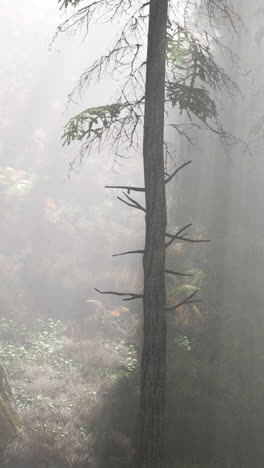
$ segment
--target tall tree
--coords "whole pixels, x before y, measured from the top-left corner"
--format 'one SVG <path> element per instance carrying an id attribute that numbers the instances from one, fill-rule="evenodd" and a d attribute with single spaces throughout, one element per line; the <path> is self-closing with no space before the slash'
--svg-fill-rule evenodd
<path id="1" fill-rule="evenodd" d="M 164 439 L 164 430 L 166 371 L 166 319 L 165 315 L 166 301 L 165 274 L 165 242 L 167 219 L 164 167 L 164 121 L 165 99 L 165 81 L 167 38 L 168 6 L 168 0 L 150 0 L 148 44 L 146 68 L 144 131 L 143 156 L 144 166 L 146 212 L 146 229 L 145 246 L 143 258 L 144 278 L 144 290 L 143 294 L 144 316 L 143 350 L 141 368 L 141 420 L 142 466 L 157 468 L 162 466 L 162 455 Z"/>
<path id="2" fill-rule="evenodd" d="M 141 367 L 140 447 L 138 461 L 139 468 L 160 468 L 164 466 L 164 436 L 166 369 L 166 310 L 175 310 L 184 304 L 196 302 L 194 292 L 171 308 L 166 307 L 165 274 L 180 275 L 185 274 L 165 269 L 165 251 L 174 241 L 195 242 L 208 242 L 203 239 L 194 240 L 188 237 L 189 224 L 172 234 L 167 232 L 166 186 L 180 170 L 192 162 L 187 160 L 168 175 L 165 170 L 165 158 L 168 154 L 168 147 L 164 139 L 164 126 L 165 104 L 179 108 L 194 118 L 188 126 L 172 124 L 179 134 L 190 140 L 188 129 L 203 125 L 222 139 L 233 139 L 221 126 L 214 100 L 208 90 L 216 91 L 220 86 L 233 87 L 234 83 L 214 61 L 207 37 L 203 40 L 186 28 L 186 20 L 189 14 L 190 2 L 185 3 L 182 25 L 175 14 L 174 4 L 168 0 L 152 0 L 148 2 L 124 0 L 88 0 L 83 8 L 80 0 L 58 0 L 65 7 L 71 5 L 79 8 L 60 26 L 59 31 L 86 25 L 100 14 L 110 20 L 119 16 L 128 18 L 117 41 L 107 54 L 103 56 L 84 72 L 77 88 L 81 90 L 95 77 L 100 80 L 110 68 L 113 76 L 117 70 L 124 82 L 120 89 L 119 98 L 112 104 L 88 109 L 71 119 L 65 129 L 64 137 L 66 145 L 77 139 L 83 142 L 79 156 L 82 160 L 96 143 L 100 144 L 109 137 L 113 140 L 116 156 L 123 150 L 134 147 L 137 129 L 143 125 L 143 139 L 144 187 L 123 186 L 107 186 L 112 189 L 123 190 L 123 198 L 117 197 L 120 201 L 145 213 L 146 228 L 144 249 L 122 253 L 117 255 L 143 254 L 144 285 L 142 294 L 96 290 L 102 294 L 114 294 L 122 297 L 126 300 L 143 299 L 144 319 L 143 348 Z M 132 196 L 130 192 L 145 193 L 145 208 Z M 232 12 L 228 7 L 228 0 L 223 0 L 221 8 L 225 6 L 227 14 L 232 16 Z M 211 0 L 207 1 L 211 22 L 213 5 Z M 146 73 L 141 72 L 146 65 Z M 169 3 L 171 7 L 169 16 Z"/>

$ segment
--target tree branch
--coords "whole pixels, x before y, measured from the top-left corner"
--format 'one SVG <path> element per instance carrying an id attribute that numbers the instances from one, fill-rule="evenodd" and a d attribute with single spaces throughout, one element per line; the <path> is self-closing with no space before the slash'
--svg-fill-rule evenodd
<path id="1" fill-rule="evenodd" d="M 141 294 L 136 294 L 127 292 L 129 293 L 124 293 L 112 291 L 102 291 L 97 288 L 95 288 L 95 292 L 96 291 L 102 295 L 111 294 L 111 295 L 122 296 L 128 296 L 128 297 L 121 300 L 126 301 L 128 301 L 136 299 L 143 298 L 143 295 Z"/>
<path id="2" fill-rule="evenodd" d="M 189 234 L 188 233 L 184 233 L 185 230 L 189 228 L 193 224 L 189 224 L 185 226 L 174 235 L 172 234 L 166 233 L 166 237 L 168 237 L 171 239 L 165 244 L 165 248 L 169 247 L 175 240 L 185 241 L 191 243 L 207 243 L 211 241 L 207 239 L 192 239 L 185 237 Z"/>
<path id="3" fill-rule="evenodd" d="M 193 161 L 188 161 L 183 164 L 178 168 L 166 179 L 165 180 L 165 184 L 169 183 L 176 174 L 181 170 L 192 162 Z"/>
<path id="4" fill-rule="evenodd" d="M 191 226 L 192 226 L 191 222 L 190 224 L 188 224 L 182 228 L 175 234 L 174 235 L 172 234 L 166 233 L 165 235 L 170 238 L 170 242 L 169 240 L 165 245 L 165 248 L 169 247 L 176 239 L 181 239 L 185 237 L 188 233 L 181 234 L 183 233 L 183 232 Z M 182 236 L 179 235 L 183 234 L 182 235 Z"/>
<path id="5" fill-rule="evenodd" d="M 144 295 L 142 294 L 133 294 L 133 297 L 131 293 L 131 297 L 129 297 L 122 300 L 125 301 L 129 301 L 137 299 L 143 299 Z"/>
<path id="6" fill-rule="evenodd" d="M 124 195 L 128 200 L 132 202 L 133 203 L 129 203 L 121 198 L 122 197 L 118 197 L 116 198 L 125 204 L 129 206 L 137 209 L 141 211 L 146 212 L 146 209 L 135 200 L 127 195 L 124 191 L 123 193 Z"/>
<path id="7" fill-rule="evenodd" d="M 190 273 L 185 273 L 177 272 L 172 270 L 166 269 L 165 272 L 167 274 L 178 276 L 191 277 L 194 275 Z"/>
<path id="8" fill-rule="evenodd" d="M 191 300 L 198 292 L 198 290 L 197 290 L 185 299 L 176 305 L 172 307 L 167 308 L 164 310 L 168 311 L 172 311 L 175 310 L 183 305 L 185 305 L 195 303 L 204 302 L 201 300 Z"/>
<path id="9" fill-rule="evenodd" d="M 134 204 L 130 203 L 129 203 L 121 198 L 122 197 L 117 197 L 117 199 L 125 204 L 130 207 L 137 208 Z"/>
<path id="10" fill-rule="evenodd" d="M 139 253 L 140 254 L 144 254 L 144 250 L 137 250 L 133 251 L 129 251 L 117 254 L 111 255 L 114 257 L 115 257 L 131 254 L 135 254 Z"/>
<path id="11" fill-rule="evenodd" d="M 210 240 L 206 239 L 193 239 L 187 238 L 183 236 L 179 237 L 178 236 L 178 240 L 179 240 L 191 243 L 207 243 L 211 242 Z"/>
<path id="12" fill-rule="evenodd" d="M 130 200 L 133 204 L 134 202 L 135 207 L 138 208 L 138 209 L 143 211 L 146 212 L 146 209 L 139 203 L 131 197 L 129 197 L 124 191 L 123 193 L 129 201 Z"/>
<path id="13" fill-rule="evenodd" d="M 110 189 L 118 189 L 127 190 L 128 193 L 130 193 L 130 191 L 143 192 L 145 192 L 145 188 L 141 187 L 125 186 L 105 186 L 105 188 Z"/>

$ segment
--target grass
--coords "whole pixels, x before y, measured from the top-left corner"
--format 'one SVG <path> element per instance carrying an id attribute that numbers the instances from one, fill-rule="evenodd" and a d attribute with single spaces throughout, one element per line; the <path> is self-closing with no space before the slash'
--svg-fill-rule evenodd
<path id="1" fill-rule="evenodd" d="M 129 466 L 133 456 L 133 451 L 130 438 L 116 430 L 119 423 L 110 422 L 113 417 L 112 408 L 116 407 L 116 417 L 119 422 L 122 411 L 118 402 L 119 395 L 117 389 L 121 381 L 125 382 L 136 370 L 138 365 L 135 351 L 132 345 L 127 345 L 125 340 L 115 339 L 109 340 L 101 331 L 91 338 L 79 335 L 70 327 L 57 320 L 38 321 L 30 327 L 3 318 L 0 324 L 0 358 L 7 372 L 14 394 L 23 427 L 19 439 L 7 449 L 1 468 L 65 468 L 98 467 L 103 465 L 98 458 L 99 451 L 108 452 L 111 445 L 112 461 L 110 456 L 108 467 Z"/>

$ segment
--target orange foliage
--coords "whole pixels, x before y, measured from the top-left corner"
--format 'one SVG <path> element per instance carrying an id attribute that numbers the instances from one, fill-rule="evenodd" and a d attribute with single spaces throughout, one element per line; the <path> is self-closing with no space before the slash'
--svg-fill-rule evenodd
<path id="1" fill-rule="evenodd" d="M 126 307 L 118 307 L 120 308 L 114 310 L 110 310 L 109 309 L 108 314 L 114 317 L 119 317 L 124 313 L 126 313 L 130 310 Z"/>
<path id="2" fill-rule="evenodd" d="M 51 199 L 48 199 L 46 203 L 47 208 L 52 209 L 56 209 L 57 207 L 56 203 Z"/>
<path id="3" fill-rule="evenodd" d="M 119 317 L 123 314 L 127 314 L 125 313 L 129 312 L 129 308 L 121 306 L 115 309 L 106 309 L 104 305 L 101 301 L 90 299 L 92 300 L 86 300 L 84 301 L 88 303 L 95 304 L 102 311 L 107 315 L 109 315 L 113 317 Z"/>

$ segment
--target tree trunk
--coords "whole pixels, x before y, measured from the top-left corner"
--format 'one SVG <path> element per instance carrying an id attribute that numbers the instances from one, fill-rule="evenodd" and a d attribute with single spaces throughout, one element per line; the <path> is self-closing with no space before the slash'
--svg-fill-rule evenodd
<path id="1" fill-rule="evenodd" d="M 166 300 L 165 277 L 165 235 L 167 222 L 164 165 L 164 116 L 165 94 L 166 42 L 166 36 L 168 16 L 168 0 L 150 0 L 150 7 L 148 41 L 147 66 L 145 100 L 144 143 L 143 148 L 146 206 L 146 229 L 145 248 L 143 260 L 144 276 L 144 331 L 141 376 L 141 451 L 140 466 L 146 468 L 163 468 L 164 437 L 165 396 L 166 376 L 166 323 L 165 312 Z"/>
<path id="2" fill-rule="evenodd" d="M 0 364 L 0 458 L 1 458 L 7 446 L 11 442 L 17 437 L 18 433 L 18 429 L 20 425 L 20 420 L 18 415 L 13 405 L 14 402 L 12 392 L 7 380 L 5 372 Z"/>

